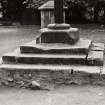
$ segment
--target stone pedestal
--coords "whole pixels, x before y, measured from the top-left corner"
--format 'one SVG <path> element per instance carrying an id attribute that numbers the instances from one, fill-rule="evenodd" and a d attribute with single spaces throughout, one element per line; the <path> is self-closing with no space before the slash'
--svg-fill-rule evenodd
<path id="1" fill-rule="evenodd" d="M 45 89 L 45 86 L 49 86 L 49 83 L 53 85 L 69 84 L 74 83 L 75 83 L 76 80 L 77 85 L 80 81 L 82 85 L 83 84 L 91 84 L 91 82 L 83 82 L 86 81 L 91 81 L 91 77 L 96 79 L 96 75 L 98 75 L 97 80 L 100 78 L 100 73 L 101 75 L 105 73 L 102 68 L 103 66 L 104 45 L 104 44 L 97 43 L 97 44 L 90 40 L 84 39 L 79 38 L 79 32 L 77 28 L 71 28 L 69 25 L 65 24 L 50 24 L 47 29 L 44 29 L 39 37 L 35 40 L 22 46 L 18 49 L 12 53 L 8 53 L 3 55 L 2 60 L 2 64 L 0 65 L 1 73 L 6 75 L 5 78 L 12 78 L 12 82 L 10 82 L 6 85 L 11 86 L 11 83 L 17 84 L 22 82 L 22 86 L 21 83 L 19 86 L 28 87 L 34 81 L 38 81 L 39 84 L 43 83 Z"/>
<path id="2" fill-rule="evenodd" d="M 42 32 L 40 36 L 36 39 L 37 41 L 37 43 L 60 43 L 71 44 L 75 44 L 79 39 L 79 30 L 76 28 L 71 28 L 70 25 L 66 24 L 52 24 L 47 26 L 49 27 L 47 28 L 42 30 Z"/>

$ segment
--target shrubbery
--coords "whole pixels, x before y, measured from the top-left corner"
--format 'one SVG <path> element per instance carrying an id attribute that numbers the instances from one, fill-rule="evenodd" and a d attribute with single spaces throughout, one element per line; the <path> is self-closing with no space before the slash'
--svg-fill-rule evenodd
<path id="1" fill-rule="evenodd" d="M 79 23 L 86 21 L 90 21 L 92 22 L 104 24 L 105 22 L 105 1 L 103 0 L 64 0 L 64 3 L 68 8 L 66 15 L 66 21 L 69 23 L 74 22 L 72 23 L 76 22 L 74 23 L 81 22 Z M 25 8 L 28 8 L 35 9 L 42 5 L 43 4 L 49 0 L 0 0 L 0 1 L 2 5 L 2 7 L 3 17 L 7 19 L 18 20 L 20 20 L 21 16 L 22 13 Z M 21 3 L 19 4 L 22 4 L 18 6 L 15 1 L 20 1 Z"/>
<path id="2" fill-rule="evenodd" d="M 105 22 L 105 1 L 103 0 L 65 0 L 65 4 L 68 8 L 68 14 L 67 12 L 68 16 L 66 16 L 70 18 L 68 18 L 69 20 L 70 21 L 75 22 L 90 21 L 92 22 L 104 24 Z"/>

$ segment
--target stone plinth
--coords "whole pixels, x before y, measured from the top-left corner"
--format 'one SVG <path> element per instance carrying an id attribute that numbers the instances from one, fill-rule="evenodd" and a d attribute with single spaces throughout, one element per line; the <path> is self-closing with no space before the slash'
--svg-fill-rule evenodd
<path id="1" fill-rule="evenodd" d="M 103 66 L 103 65 L 104 61 L 103 63 L 104 57 L 104 52 L 102 51 L 90 51 L 87 57 L 87 64 L 90 65 L 96 65 Z"/>
<path id="2" fill-rule="evenodd" d="M 48 28 L 43 29 L 41 35 L 36 39 L 37 41 L 37 43 L 63 43 L 72 45 L 76 43 L 79 39 L 79 30 L 76 28 L 72 28 L 68 25 L 64 24 L 59 25 L 55 24 L 56 25 L 52 25 L 48 26 Z"/>
<path id="3" fill-rule="evenodd" d="M 87 73 L 93 74 L 91 73 L 95 74 L 96 73 L 97 74 L 101 72 L 100 69 L 100 67 L 98 66 L 93 66 L 79 65 L 43 65 L 39 64 L 41 65 L 37 65 L 33 64 L 35 65 L 27 64 L 29 65 L 25 64 L 13 64 L 15 65 L 11 64 L 2 64 L 0 67 L 1 68 L 4 70 L 9 71 L 18 71 L 19 72 L 24 71 L 28 71 L 32 72 L 33 71 L 37 73 L 37 71 L 41 72 L 45 73 L 44 72 L 48 71 L 49 73 L 53 72 L 54 73 L 55 71 L 55 78 L 56 76 L 56 71 L 60 72 L 59 73 L 59 74 L 64 71 L 68 71 L 68 73 L 71 73 L 72 68 L 76 73 L 77 71 L 80 75 L 83 73 Z M 81 73 L 81 74 L 79 73 L 80 71 Z M 90 74 L 86 75 L 88 76 Z"/>
<path id="4" fill-rule="evenodd" d="M 45 44 L 47 43 L 41 44 L 36 44 L 33 42 L 29 43 L 25 46 L 21 46 L 20 49 L 17 50 L 12 53 L 8 53 L 4 55 L 3 54 L 2 61 L 3 59 L 3 64 L 18 64 L 23 65 L 21 64 L 26 64 L 31 65 L 29 64 L 42 65 L 53 65 L 51 66 L 59 65 L 57 66 L 64 65 L 80 65 L 99 66 L 103 66 L 103 59 L 104 52 L 103 50 L 99 50 L 102 46 L 98 46 L 100 47 L 98 50 L 97 48 L 95 49 L 93 45 L 97 45 L 94 43 L 90 41 L 92 40 L 88 40 L 80 39 L 75 45 L 63 44 L 58 44 L 60 43 L 54 44 Z"/>

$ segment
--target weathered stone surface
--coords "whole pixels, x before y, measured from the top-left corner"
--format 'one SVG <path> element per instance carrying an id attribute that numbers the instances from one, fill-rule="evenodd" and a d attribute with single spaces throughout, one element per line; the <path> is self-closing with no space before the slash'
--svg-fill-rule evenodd
<path id="1" fill-rule="evenodd" d="M 35 41 L 33 41 L 24 45 L 20 46 L 20 52 L 23 53 L 31 53 L 46 54 L 88 54 L 89 51 L 91 46 L 92 41 L 90 40 L 81 39 L 74 45 L 72 45 L 60 43 L 52 43 L 54 44 L 50 43 L 46 43 L 48 44 L 44 43 L 36 44 Z"/>
<path id="2" fill-rule="evenodd" d="M 104 52 L 102 51 L 90 51 L 87 57 L 87 63 L 88 65 L 92 65 L 103 66 L 104 58 Z"/>
<path id="3" fill-rule="evenodd" d="M 61 24 L 50 24 L 48 25 L 48 29 L 53 29 L 60 30 L 58 29 L 63 30 L 61 29 L 65 30 L 63 29 L 69 29 L 70 28 L 70 24 L 67 24 L 63 23 Z"/>
<path id="4" fill-rule="evenodd" d="M 56 30 L 52 29 L 45 28 L 47 29 L 43 29 L 42 32 L 42 33 L 39 38 L 35 39 L 38 40 L 35 42 L 40 43 L 60 43 L 71 44 L 72 45 L 76 43 L 79 39 L 79 30 L 76 28 L 72 28 L 66 29 L 62 30 L 64 29 L 60 30 L 60 29 L 58 30 L 54 29 Z"/>
<path id="5" fill-rule="evenodd" d="M 86 59 L 86 55 L 66 55 L 60 54 L 62 55 L 58 54 L 26 54 L 12 53 L 7 53 L 9 54 L 5 54 L 2 58 L 3 59 L 3 63 L 14 63 L 29 64 L 61 64 L 59 65 L 64 64 L 68 65 L 73 64 L 77 64 L 75 63 L 80 64 L 85 64 Z"/>
<path id="6" fill-rule="evenodd" d="M 57 85 L 63 84 L 64 85 L 68 85 L 75 84 L 80 85 L 85 84 L 96 84 L 96 81 L 100 83 L 99 79 L 100 77 L 100 69 L 99 67 L 91 66 L 92 67 L 88 66 L 81 66 L 77 65 L 73 66 L 72 65 L 70 66 L 48 65 L 19 65 L 9 64 L 4 65 L 4 63 L 0 68 L 1 68 L 2 78 L 0 82 L 4 85 L 7 86 L 11 86 L 21 88 L 32 88 L 32 83 L 34 80 L 36 85 L 36 80 L 41 87 L 40 89 L 48 89 L 50 90 L 52 86 Z M 38 89 L 39 88 L 35 88 L 34 86 L 34 89 Z"/>
<path id="7" fill-rule="evenodd" d="M 41 65 L 37 65 L 33 64 L 35 65 L 27 64 L 2 64 L 0 67 L 0 69 L 5 70 L 9 71 L 7 70 L 13 71 L 11 70 L 16 71 L 18 70 L 18 72 L 24 71 L 28 71 L 26 70 L 31 71 L 37 71 L 35 72 L 39 71 L 40 72 L 53 71 L 54 72 L 59 71 L 63 72 L 61 71 L 69 71 L 71 74 L 71 70 L 73 70 L 75 73 L 75 71 L 79 72 L 90 73 L 101 73 L 100 68 L 99 66 L 89 66 L 83 65 L 85 66 L 81 65 L 43 65 L 39 64 Z"/>
<path id="8" fill-rule="evenodd" d="M 16 63 L 16 60 L 14 56 L 2 56 L 2 63 Z"/>
<path id="9" fill-rule="evenodd" d="M 102 73 L 105 77 L 105 65 L 100 69 L 102 69 Z"/>
<path id="10" fill-rule="evenodd" d="M 96 51 L 104 51 L 104 47 L 105 49 L 104 43 L 92 43 L 92 45 L 91 50 Z"/>

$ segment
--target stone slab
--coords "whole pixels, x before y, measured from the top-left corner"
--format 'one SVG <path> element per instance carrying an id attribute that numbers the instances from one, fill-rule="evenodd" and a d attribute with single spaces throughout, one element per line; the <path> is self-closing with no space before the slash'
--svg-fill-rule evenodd
<path id="1" fill-rule="evenodd" d="M 57 30 L 59 29 L 50 29 L 46 28 L 44 29 L 43 29 L 41 34 L 39 38 L 35 39 L 38 40 L 35 42 L 40 43 L 64 43 L 73 45 L 74 44 L 79 40 L 79 30 L 76 28 L 62 29 Z"/>
<path id="2" fill-rule="evenodd" d="M 5 70 L 17 70 L 15 71 L 20 70 L 18 71 L 26 70 L 30 70 L 43 71 L 43 72 L 46 71 L 63 71 L 61 70 L 65 71 L 68 70 L 69 71 L 74 70 L 75 71 L 79 71 L 89 73 L 101 73 L 100 68 L 100 66 L 88 66 L 74 65 L 68 65 L 70 66 L 64 65 L 37 65 L 23 64 L 2 64 L 0 67 L 0 69 Z"/>
<path id="3" fill-rule="evenodd" d="M 90 51 L 87 57 L 87 64 L 90 65 L 94 65 L 103 66 L 104 58 L 104 52 L 102 51 Z"/>
<path id="4" fill-rule="evenodd" d="M 91 46 L 92 41 L 90 40 L 85 39 L 81 39 L 74 45 L 65 44 L 59 43 L 54 43 L 56 44 L 52 43 L 54 44 L 50 43 L 52 44 L 47 43 L 46 45 L 46 43 L 36 44 L 36 41 L 33 41 L 24 45 L 20 46 L 20 49 L 21 53 L 31 53 L 46 54 L 56 54 L 54 53 L 59 54 L 88 54 L 89 50 Z"/>
<path id="5" fill-rule="evenodd" d="M 22 54 L 18 53 L 14 52 L 16 53 L 8 53 L 6 54 L 2 57 L 3 63 L 15 63 L 30 64 L 62 64 L 60 65 L 65 64 L 67 65 L 72 64 L 77 64 L 75 63 L 80 64 L 85 64 L 86 59 L 86 55 L 67 55 L 53 54 Z"/>
<path id="6" fill-rule="evenodd" d="M 105 64 L 102 68 L 102 74 L 105 75 Z"/>
<path id="7" fill-rule="evenodd" d="M 96 51 L 104 51 L 105 48 L 104 43 L 92 43 L 92 45 L 91 50 Z"/>

